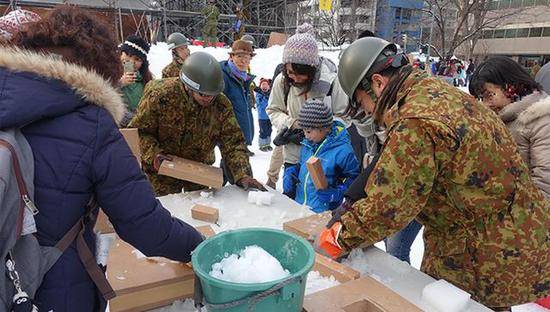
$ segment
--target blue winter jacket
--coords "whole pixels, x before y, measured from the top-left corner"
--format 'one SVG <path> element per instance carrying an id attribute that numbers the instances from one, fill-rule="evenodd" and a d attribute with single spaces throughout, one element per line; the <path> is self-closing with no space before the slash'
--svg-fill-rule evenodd
<path id="1" fill-rule="evenodd" d="M 339 122 L 335 122 L 331 131 L 324 141 L 317 144 L 313 144 L 307 139 L 303 139 L 300 160 L 299 180 L 296 191 L 296 202 L 309 206 L 314 212 L 319 213 L 330 209 L 329 203 L 323 202 L 318 198 L 315 187 L 306 167 L 307 160 L 312 156 L 319 158 L 330 189 L 342 184 L 348 185 L 359 175 L 360 169 L 360 165 L 354 153 L 349 137 L 348 133 L 343 124 Z"/>
<path id="2" fill-rule="evenodd" d="M 43 245 L 54 246 L 84 213 L 85 206 L 93 195 L 112 223 L 118 235 L 148 256 L 161 256 L 184 262 L 190 261 L 190 253 L 201 241 L 200 234 L 189 225 L 172 217 L 155 197 L 152 188 L 118 129 L 115 121 L 120 122 L 124 113 L 124 105 L 117 91 L 105 80 L 81 67 L 48 57 L 11 48 L 0 48 L 0 128 L 20 127 L 32 148 L 35 162 L 35 202 L 40 212 L 36 216 L 38 241 Z M 98 302 L 96 287 L 86 272 L 73 243 L 47 273 L 35 297 L 41 311 L 70 312 L 96 311 Z M 84 234 L 90 250 L 95 251 L 95 236 L 89 227 Z"/>
<path id="3" fill-rule="evenodd" d="M 247 145 L 251 145 L 254 134 L 254 124 L 251 107 L 252 97 L 250 86 L 255 76 L 251 75 L 250 74 L 248 80 L 243 81 L 232 73 L 227 61 L 221 61 L 220 65 L 222 69 L 225 86 L 224 93 L 232 103 L 234 113 L 245 139 Z"/>
<path id="4" fill-rule="evenodd" d="M 270 92 L 264 92 L 260 89 L 256 87 L 256 106 L 258 117 L 258 119 L 263 120 L 269 120 L 269 118 L 266 112 L 267 107 L 270 94 Z"/>

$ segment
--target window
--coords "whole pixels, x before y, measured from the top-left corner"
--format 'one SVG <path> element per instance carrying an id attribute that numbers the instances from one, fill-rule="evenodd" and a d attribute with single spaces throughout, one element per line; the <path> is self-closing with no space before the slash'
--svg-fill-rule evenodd
<path id="1" fill-rule="evenodd" d="M 499 1 L 497 0 L 493 0 L 495 1 L 491 1 L 488 6 L 488 10 L 496 10 L 498 9 Z"/>
<path id="2" fill-rule="evenodd" d="M 510 6 L 511 0 L 500 0 L 499 3 L 499 9 L 508 9 Z"/>
<path id="3" fill-rule="evenodd" d="M 535 5 L 538 6 L 544 5 L 548 5 L 548 0 L 535 0 Z"/>
<path id="4" fill-rule="evenodd" d="M 505 38 L 516 38 L 518 30 L 519 29 L 506 29 L 505 32 Z"/>
<path id="5" fill-rule="evenodd" d="M 543 28 L 539 27 L 537 28 L 531 28 L 529 33 L 529 37 L 541 37 L 542 35 Z"/>
<path id="6" fill-rule="evenodd" d="M 543 32 L 542 36 L 545 37 L 550 37 L 550 27 L 545 27 L 543 28 Z"/>
<path id="7" fill-rule="evenodd" d="M 401 14 L 401 8 L 396 8 L 395 11 L 395 18 L 400 18 Z"/>
<path id="8" fill-rule="evenodd" d="M 482 38 L 485 39 L 492 39 L 493 37 L 493 33 L 495 32 L 491 29 L 487 30 L 484 30 L 482 34 Z"/>
<path id="9" fill-rule="evenodd" d="M 523 0 L 523 6 L 525 7 L 529 7 L 534 5 L 535 4 L 535 0 Z"/>
<path id="10" fill-rule="evenodd" d="M 529 28 L 520 28 L 519 30 L 518 28 L 517 34 L 517 38 L 525 38 L 529 37 Z"/>
<path id="11" fill-rule="evenodd" d="M 511 0 L 510 8 L 518 8 L 522 6 L 522 0 Z"/>
<path id="12" fill-rule="evenodd" d="M 494 38 L 504 38 L 505 36 L 505 30 L 503 29 L 497 29 L 499 30 L 494 30 Z"/>

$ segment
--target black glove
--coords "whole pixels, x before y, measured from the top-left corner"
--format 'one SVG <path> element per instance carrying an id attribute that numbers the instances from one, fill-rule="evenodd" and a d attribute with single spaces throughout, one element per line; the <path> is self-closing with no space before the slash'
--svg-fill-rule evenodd
<path id="1" fill-rule="evenodd" d="M 280 146 L 292 143 L 299 145 L 305 136 L 302 129 L 294 129 L 286 127 L 284 127 L 277 135 L 273 141 L 273 142 L 276 146 Z"/>
<path id="2" fill-rule="evenodd" d="M 354 208 L 352 208 L 353 202 L 346 198 L 342 204 L 337 208 L 331 211 L 332 212 L 332 216 L 331 220 L 327 223 L 326 228 L 331 228 L 336 222 L 340 222 L 343 215 L 349 211 L 350 211 Z"/>

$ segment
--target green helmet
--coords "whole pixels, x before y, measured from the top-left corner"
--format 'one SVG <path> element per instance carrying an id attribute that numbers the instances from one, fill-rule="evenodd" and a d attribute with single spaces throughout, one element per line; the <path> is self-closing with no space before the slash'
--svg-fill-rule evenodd
<path id="1" fill-rule="evenodd" d="M 248 34 L 246 34 L 242 36 L 240 40 L 247 41 L 251 42 L 254 49 L 255 47 L 256 49 L 256 42 L 253 36 Z"/>
<path id="2" fill-rule="evenodd" d="M 376 66 L 373 66 L 386 48 L 391 48 L 393 52 L 397 52 L 397 47 L 393 44 L 380 38 L 374 37 L 365 37 L 354 42 L 346 49 L 344 51 L 340 59 L 338 69 L 338 78 L 341 86 L 345 93 L 351 98 L 354 96 L 355 91 L 361 82 L 367 75 L 370 76 L 375 73 L 370 70 Z"/>
<path id="3" fill-rule="evenodd" d="M 181 80 L 186 86 L 192 90 L 203 94 L 215 96 L 221 93 L 225 87 L 221 68 L 217 60 L 209 54 L 204 52 L 194 52 L 184 62 L 180 71 L 180 75 L 179 76 Z"/>
<path id="4" fill-rule="evenodd" d="M 170 34 L 170 35 L 167 40 L 167 44 L 169 45 L 169 49 L 171 50 L 184 45 L 189 45 L 190 41 L 182 34 L 178 32 L 177 32 Z"/>

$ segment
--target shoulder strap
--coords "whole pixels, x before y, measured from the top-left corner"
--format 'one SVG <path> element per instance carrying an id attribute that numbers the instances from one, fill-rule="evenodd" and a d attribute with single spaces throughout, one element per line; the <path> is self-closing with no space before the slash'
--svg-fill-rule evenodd
<path id="1" fill-rule="evenodd" d="M 93 196 L 86 206 L 85 214 L 81 217 L 56 245 L 55 247 L 63 252 L 70 246 L 72 242 L 76 240 L 76 245 L 78 254 L 87 272 L 102 295 L 107 301 L 117 296 L 112 288 L 103 271 L 98 265 L 94 256 L 87 244 L 84 238 L 84 234 L 87 225 L 92 224 L 95 220 L 99 206 Z"/>

